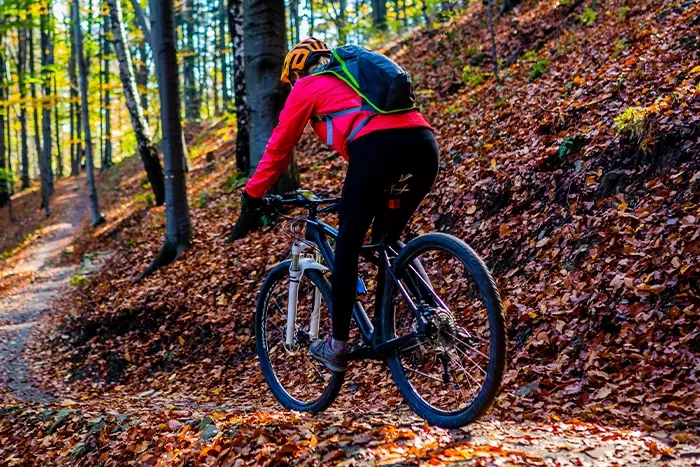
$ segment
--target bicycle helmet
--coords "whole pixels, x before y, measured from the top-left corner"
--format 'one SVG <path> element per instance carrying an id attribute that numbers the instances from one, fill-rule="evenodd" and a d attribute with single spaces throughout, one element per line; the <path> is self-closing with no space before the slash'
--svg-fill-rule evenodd
<path id="1" fill-rule="evenodd" d="M 311 37 L 302 41 L 292 48 L 286 56 L 283 66 L 281 80 L 286 83 L 291 83 L 290 77 L 293 71 L 302 71 L 317 62 L 320 57 L 326 54 L 330 54 L 331 50 L 323 41 Z"/>

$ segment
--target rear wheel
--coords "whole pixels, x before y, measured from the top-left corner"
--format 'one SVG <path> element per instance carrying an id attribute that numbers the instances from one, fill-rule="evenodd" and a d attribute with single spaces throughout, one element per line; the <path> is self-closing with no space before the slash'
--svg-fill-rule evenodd
<path id="1" fill-rule="evenodd" d="M 274 267 L 266 278 L 259 295 L 255 319 L 256 347 L 263 375 L 275 398 L 287 409 L 301 411 L 321 411 L 328 407 L 338 395 L 344 379 L 344 373 L 334 373 L 318 362 L 310 355 L 309 348 L 312 338 L 309 333 L 315 293 L 320 293 L 320 319 L 318 336 L 322 338 L 331 333 L 331 323 L 328 305 L 330 301 L 330 286 L 319 271 L 307 270 L 300 281 L 294 343 L 290 349 L 285 344 L 285 336 L 287 321 L 287 308 L 290 279 L 289 271 L 290 261 L 285 261 Z"/>
<path id="2" fill-rule="evenodd" d="M 476 420 L 490 407 L 500 388 L 506 361 L 506 334 L 501 302 L 494 282 L 484 263 L 468 245 L 454 237 L 445 234 L 434 233 L 417 237 L 401 250 L 394 262 L 394 272 L 406 287 L 411 300 L 419 306 L 419 317 L 410 309 L 393 281 L 388 279 L 383 300 L 383 336 L 386 341 L 411 334 L 416 336 L 410 348 L 403 349 L 387 360 L 393 377 L 404 399 L 415 412 L 432 424 L 448 428 L 461 426 Z M 427 274 L 429 285 L 423 279 Z"/>

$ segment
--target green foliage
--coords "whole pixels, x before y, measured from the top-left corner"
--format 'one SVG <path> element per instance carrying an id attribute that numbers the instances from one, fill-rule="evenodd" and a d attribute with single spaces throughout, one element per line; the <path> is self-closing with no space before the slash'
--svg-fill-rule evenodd
<path id="1" fill-rule="evenodd" d="M 237 174 L 227 177 L 225 185 L 225 190 L 230 193 L 235 191 L 246 183 L 248 179 L 247 177 L 242 177 Z"/>
<path id="2" fill-rule="evenodd" d="M 464 84 L 472 88 L 474 88 L 485 82 L 485 75 L 479 68 L 473 67 L 469 65 L 465 65 L 462 70 L 462 79 Z"/>
<path id="3" fill-rule="evenodd" d="M 4 194 L 10 192 L 11 192 L 11 186 L 15 181 L 14 174 L 6 169 L 0 167 L 0 194 Z"/>
<path id="4" fill-rule="evenodd" d="M 522 59 L 526 61 L 536 60 L 537 58 L 537 54 L 535 51 L 529 50 L 523 54 Z"/>
<path id="5" fill-rule="evenodd" d="M 198 208 L 204 208 L 208 205 L 211 200 L 210 196 L 208 192 L 203 192 L 199 194 L 199 195 L 196 203 Z"/>
<path id="6" fill-rule="evenodd" d="M 445 109 L 445 114 L 448 115 L 453 115 L 459 113 L 463 110 L 462 106 L 458 104 L 452 104 Z"/>
<path id="7" fill-rule="evenodd" d="M 577 153 L 587 144 L 587 140 L 584 136 L 580 135 L 575 135 L 573 138 L 569 137 L 565 138 L 558 150 L 558 155 L 559 159 L 563 159 L 569 156 Z"/>
<path id="8" fill-rule="evenodd" d="M 615 46 L 614 51 L 617 55 L 618 54 L 627 47 L 628 43 L 628 38 L 624 37 L 617 40 Z"/>
<path id="9" fill-rule="evenodd" d="M 503 98 L 500 98 L 495 102 L 494 107 L 496 109 L 497 109 L 503 106 L 507 101 Z"/>
<path id="10" fill-rule="evenodd" d="M 88 281 L 86 277 L 82 275 L 77 274 L 73 276 L 69 279 L 69 284 L 75 287 L 81 288 L 86 286 L 88 283 Z"/>
<path id="11" fill-rule="evenodd" d="M 624 22 L 625 21 L 630 9 L 629 8 L 628 6 L 624 6 L 620 8 L 618 15 L 620 22 Z"/>
<path id="12" fill-rule="evenodd" d="M 597 14 L 595 10 L 589 7 L 585 8 L 583 13 L 577 16 L 579 20 L 584 27 L 589 27 L 591 26 L 596 22 Z"/>
<path id="13" fill-rule="evenodd" d="M 529 78 L 531 81 L 538 78 L 548 71 L 549 63 L 547 60 L 540 60 L 535 62 L 530 73 Z"/>
<path id="14" fill-rule="evenodd" d="M 149 192 L 141 193 L 135 195 L 134 198 L 136 202 L 144 204 L 147 206 L 151 206 L 155 204 L 155 195 L 150 190 Z"/>
<path id="15" fill-rule="evenodd" d="M 624 112 L 614 119 L 614 121 L 618 126 L 617 134 L 619 135 L 625 133 L 636 139 L 641 139 L 645 132 L 647 125 L 650 112 L 649 108 L 643 107 L 628 107 Z"/>
<path id="16" fill-rule="evenodd" d="M 485 60 L 486 56 L 483 54 L 479 54 L 470 58 L 469 63 L 470 65 L 474 66 L 481 65 Z"/>

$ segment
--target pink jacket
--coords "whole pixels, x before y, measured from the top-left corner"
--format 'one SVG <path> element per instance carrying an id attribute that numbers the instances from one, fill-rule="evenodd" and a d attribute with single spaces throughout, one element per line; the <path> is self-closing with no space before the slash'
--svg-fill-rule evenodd
<path id="1" fill-rule="evenodd" d="M 322 122 L 315 118 L 362 106 L 362 99 L 351 87 L 337 77 L 329 75 L 312 75 L 299 80 L 293 87 L 280 116 L 280 120 L 273 132 L 255 172 L 244 188 L 251 197 L 262 197 L 272 186 L 290 163 L 292 150 L 300 139 L 306 125 L 310 119 L 313 130 L 322 141 L 326 141 L 334 149 L 338 151 L 345 160 L 349 161 L 346 147 L 351 135 L 372 112 L 366 111 L 353 111 Z M 415 110 L 410 112 L 387 115 L 375 115 L 353 135 L 354 139 L 378 130 L 407 128 L 417 127 L 431 128 L 419 111 Z"/>

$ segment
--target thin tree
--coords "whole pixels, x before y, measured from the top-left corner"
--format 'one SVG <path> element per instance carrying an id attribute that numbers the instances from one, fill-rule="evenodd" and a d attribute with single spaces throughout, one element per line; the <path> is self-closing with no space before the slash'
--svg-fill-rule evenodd
<path id="1" fill-rule="evenodd" d="M 245 70 L 244 28 L 244 0 L 229 0 L 228 7 L 229 29 L 233 50 L 233 87 L 237 126 L 236 147 L 236 165 L 240 174 L 247 174 L 250 169 L 250 141 L 248 127 L 248 110 Z"/>
<path id="2" fill-rule="evenodd" d="M 32 22 L 28 29 L 28 50 L 29 76 L 31 80 L 30 92 L 33 105 L 34 142 L 36 153 L 36 160 L 38 164 L 40 162 L 42 153 L 39 113 L 39 101 L 37 97 L 35 66 L 34 27 L 33 17 Z M 24 186 L 21 188 L 28 188 L 28 185 Z"/>
<path id="3" fill-rule="evenodd" d="M 152 40 L 160 100 L 160 111 L 162 127 L 165 174 L 166 222 L 166 230 L 164 243 L 158 255 L 140 276 L 139 280 L 149 275 L 154 271 L 175 261 L 191 244 L 191 225 L 186 186 L 186 168 L 180 112 L 179 76 L 173 0 L 151 0 L 150 5 L 152 24 Z"/>
<path id="4" fill-rule="evenodd" d="M 308 0 L 307 5 L 308 10 L 309 36 L 314 36 L 315 21 L 315 17 L 314 0 Z"/>
<path id="5" fill-rule="evenodd" d="M 54 105 L 54 124 L 56 148 L 57 177 L 62 178 L 64 174 L 64 167 L 62 154 L 61 149 L 60 132 L 59 107 L 58 100 Z M 58 98 L 57 76 L 55 72 L 53 75 L 53 94 L 57 100 Z"/>
<path id="6" fill-rule="evenodd" d="M 25 77 L 26 71 L 27 43 L 27 29 L 21 26 L 18 31 L 18 60 L 17 67 L 18 81 L 20 97 L 20 128 L 21 154 L 20 158 L 21 172 L 21 187 L 24 189 L 30 187 L 29 170 L 29 164 L 28 141 L 26 89 Z"/>
<path id="7" fill-rule="evenodd" d="M 493 66 L 494 72 L 494 76 L 497 81 L 500 81 L 499 75 L 497 50 L 495 36 L 495 32 L 493 18 L 493 0 L 487 0 L 487 13 L 488 25 L 490 33 Z"/>
<path id="8" fill-rule="evenodd" d="M 387 30 L 386 11 L 386 0 L 371 0 L 373 25 L 378 31 L 384 32 Z"/>
<path id="9" fill-rule="evenodd" d="M 299 0 L 290 0 L 290 26 L 291 32 L 290 36 L 294 45 L 300 42 L 300 28 L 299 5 Z"/>
<path id="10" fill-rule="evenodd" d="M 111 21 L 115 50 L 119 64 L 120 77 L 123 85 L 125 99 L 138 145 L 138 151 L 155 197 L 156 205 L 162 205 L 165 201 L 165 192 L 163 172 L 156 148 L 153 143 L 149 126 L 140 103 L 139 94 L 135 80 L 131 56 L 123 21 L 123 17 L 120 0 L 107 0 L 109 5 L 112 17 Z"/>
<path id="11" fill-rule="evenodd" d="M 99 206 L 98 195 L 95 182 L 93 151 L 89 118 L 88 95 L 88 75 L 87 64 L 84 56 L 82 30 L 80 23 L 80 17 L 78 1 L 71 1 L 71 11 L 73 20 L 74 38 L 75 48 L 80 78 L 80 91 L 82 104 L 81 111 L 83 130 L 85 137 L 85 154 L 89 207 L 92 225 L 94 227 L 105 222 L 105 218 L 100 211 Z"/>
<path id="12" fill-rule="evenodd" d="M 285 11 L 283 0 L 244 0 L 245 52 L 245 72 L 249 110 L 249 125 L 251 164 L 250 173 L 254 172 L 263 155 L 265 148 L 274 128 L 278 122 L 280 113 L 287 95 L 287 88 L 280 80 L 282 66 L 286 50 Z M 298 179 L 293 161 L 277 183 L 276 188 L 279 192 L 291 191 L 297 187 Z"/>
<path id="13" fill-rule="evenodd" d="M 226 111 L 230 100 L 229 87 L 228 85 L 229 81 L 228 56 L 227 52 L 228 46 L 226 27 L 227 25 L 226 0 L 220 0 L 219 5 L 219 32 L 218 37 L 219 39 L 218 50 L 221 72 L 221 84 L 222 106 L 222 110 Z"/>
<path id="14" fill-rule="evenodd" d="M 8 108 L 5 103 L 7 99 L 5 95 L 6 91 L 9 87 L 6 82 L 5 69 L 5 54 L 4 35 L 0 29 L 0 207 L 3 207 L 10 199 L 8 187 L 8 181 L 9 175 L 6 171 L 5 167 L 6 149 L 6 145 L 9 146 L 9 134 L 5 137 L 6 127 L 6 113 Z M 2 18 L 2 13 L 0 13 L 0 18 Z"/>
<path id="15" fill-rule="evenodd" d="M 195 7 L 194 0 L 185 0 L 185 44 L 186 48 L 183 52 L 184 58 L 183 68 L 184 86 L 184 98 L 186 118 L 190 121 L 194 121 L 200 118 L 200 111 L 198 99 L 198 91 L 195 76 L 195 60 L 196 56 L 195 49 Z"/>
<path id="16" fill-rule="evenodd" d="M 40 31 L 41 53 L 43 99 L 42 108 L 42 128 L 43 138 L 42 151 L 39 164 L 40 170 L 42 206 L 45 210 L 46 216 L 50 216 L 50 207 L 49 198 L 53 193 L 52 146 L 51 119 L 51 108 L 50 104 L 52 99 L 51 78 L 51 73 L 50 69 L 53 64 L 53 45 L 50 36 L 50 30 L 51 8 L 49 3 L 47 7 L 47 11 L 42 12 L 40 18 Z"/>
<path id="17" fill-rule="evenodd" d="M 223 56 L 222 49 L 216 50 L 220 47 L 219 32 L 219 28 L 214 28 L 214 35 L 213 50 L 215 51 L 213 54 L 213 74 L 212 78 L 213 82 L 212 89 L 213 96 L 214 114 L 218 116 L 221 112 L 219 101 L 219 65 L 222 60 L 221 57 Z M 205 38 L 206 36 L 206 29 L 205 31 Z"/>
<path id="18" fill-rule="evenodd" d="M 146 42 L 141 40 L 138 46 L 139 58 L 139 67 L 136 78 L 137 89 L 141 88 L 140 94 L 141 106 L 144 110 L 148 108 L 148 94 L 147 90 L 149 73 L 148 68 L 148 62 Z M 150 30 L 149 35 L 150 37 Z"/>
<path id="19" fill-rule="evenodd" d="M 104 120 L 105 124 L 104 147 L 104 152 L 102 162 L 102 169 L 110 168 L 113 164 L 112 157 L 112 145 L 111 116 L 110 71 L 110 66 L 111 42 L 109 36 L 109 29 L 111 28 L 110 13 L 103 16 L 104 28 L 103 42 L 104 74 L 103 82 L 104 86 Z"/>
<path id="20" fill-rule="evenodd" d="M 146 42 L 151 43 L 151 32 L 149 24 L 145 14 L 139 0 L 131 0 L 132 5 L 134 10 L 137 22 L 138 25 L 144 35 Z"/>
<path id="21" fill-rule="evenodd" d="M 75 35 L 72 19 L 69 34 L 69 41 L 71 45 L 71 53 L 68 66 L 70 86 L 71 118 L 71 176 L 76 176 L 80 174 L 81 163 L 82 159 L 82 135 L 80 119 L 79 87 L 76 70 L 77 64 L 76 50 L 74 37 Z"/>
<path id="22" fill-rule="evenodd" d="M 150 47 L 153 53 L 152 36 L 151 29 L 146 19 L 146 16 L 138 0 L 130 0 L 133 6 L 137 17 L 137 23 Z M 144 61 L 144 69 L 142 69 L 140 75 L 144 77 L 143 85 L 145 86 L 147 81 L 148 73 L 147 65 L 145 63 L 145 50 L 141 49 L 141 54 Z M 186 170 L 190 169 L 189 168 L 188 153 L 187 146 L 184 135 L 182 131 L 182 144 L 184 152 Z M 147 102 L 142 102 L 143 109 L 147 108 Z M 145 93 L 141 95 L 145 97 Z"/>

